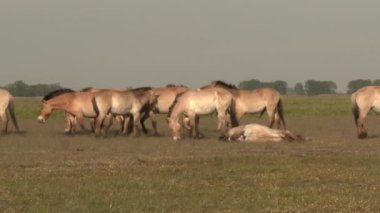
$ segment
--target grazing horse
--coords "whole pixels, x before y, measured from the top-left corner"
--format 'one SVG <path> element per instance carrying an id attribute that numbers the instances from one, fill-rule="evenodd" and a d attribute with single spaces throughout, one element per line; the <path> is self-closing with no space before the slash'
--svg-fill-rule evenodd
<path id="1" fill-rule="evenodd" d="M 247 125 L 243 125 L 229 129 L 227 136 L 223 139 L 228 139 L 229 141 L 240 140 L 238 141 L 261 142 L 272 142 L 291 141 L 295 141 L 302 142 L 310 139 L 303 138 L 303 136 L 294 134 L 287 130 L 280 130 L 272 129 L 268 127 L 258 124 L 249 124 Z"/>
<path id="2" fill-rule="evenodd" d="M 182 85 L 167 84 L 166 87 L 157 88 L 153 88 L 152 90 L 155 94 L 159 96 L 157 100 L 157 110 L 153 111 L 150 109 L 146 108 L 146 112 L 142 115 L 140 122 L 143 130 L 146 134 L 147 130 L 144 124 L 145 120 L 149 117 L 151 121 L 155 136 L 156 135 L 158 135 L 157 127 L 156 114 L 165 114 L 169 113 L 169 109 L 170 107 L 173 103 L 177 95 L 191 89 L 187 87 Z"/>
<path id="3" fill-rule="evenodd" d="M 355 122 L 357 129 L 357 134 L 358 138 L 362 139 L 367 137 L 367 132 L 364 126 L 365 119 L 368 113 L 372 110 L 379 113 L 380 111 L 380 86 L 368 86 L 360 89 L 351 95 L 351 101 L 352 111 L 354 116 Z"/>
<path id="4" fill-rule="evenodd" d="M 180 116 L 184 113 L 189 118 L 190 124 L 190 136 L 192 136 L 192 130 L 195 129 L 195 137 L 199 137 L 200 135 L 198 127 L 199 121 L 199 115 L 209 114 L 217 111 L 219 123 L 221 127 L 220 130 L 223 137 L 227 130 L 227 112 L 231 113 L 230 108 L 232 104 L 233 98 L 232 94 L 228 91 L 222 88 L 210 88 L 202 90 L 190 90 L 185 92 L 178 95 L 170 108 L 168 116 L 168 120 L 169 126 L 172 132 L 172 136 L 174 141 L 181 139 L 181 133 L 180 135 L 181 126 L 179 123 Z"/>
<path id="5" fill-rule="evenodd" d="M 94 94 L 94 97 L 92 101 L 93 107 L 97 112 L 97 116 L 95 124 L 95 133 L 97 137 L 101 134 L 106 137 L 106 130 L 102 128 L 104 120 L 108 113 L 110 113 L 113 115 L 120 115 L 124 117 L 124 118 L 132 116 L 133 118 L 133 127 L 134 135 L 137 136 L 139 135 L 139 131 L 138 124 L 140 117 L 141 111 L 143 111 L 143 108 L 149 106 L 147 107 L 153 110 L 156 110 L 157 99 L 158 97 L 152 90 L 150 87 L 146 87 L 142 88 L 138 88 L 130 90 L 123 91 L 109 90 L 102 90 Z M 125 125 L 123 133 L 126 134 L 128 130 L 127 126 L 129 122 L 125 122 L 124 126 Z"/>
<path id="6" fill-rule="evenodd" d="M 85 129 L 83 121 L 85 117 L 88 118 L 96 118 L 97 114 L 93 107 L 92 103 L 93 93 L 87 92 L 76 92 L 70 89 L 60 89 L 47 94 L 42 100 L 42 105 L 40 113 L 38 119 L 41 123 L 45 123 L 46 121 L 54 110 L 61 110 L 67 113 L 66 119 L 69 126 L 65 130 L 66 133 L 72 133 L 75 122 L 78 122 L 82 129 Z"/>
<path id="7" fill-rule="evenodd" d="M 286 129 L 284 117 L 283 112 L 283 98 L 278 91 L 270 88 L 262 88 L 254 90 L 243 90 L 239 89 L 234 85 L 228 84 L 222 81 L 213 81 L 212 83 L 199 89 L 214 88 L 222 88 L 226 89 L 232 93 L 234 98 L 234 102 L 233 107 L 236 114 L 236 118 L 237 122 L 245 113 L 260 113 L 260 117 L 266 111 L 268 115 L 268 119 L 269 121 L 268 125 L 271 129 L 273 125 L 276 122 L 278 128 Z"/>
<path id="8" fill-rule="evenodd" d="M 15 127 L 17 132 L 19 132 L 19 129 L 15 114 L 15 107 L 13 97 L 7 90 L 1 89 L 0 90 L 0 117 L 2 121 L 2 132 L 3 134 L 7 134 L 8 130 L 8 115 L 6 111 L 8 109 L 11 119 Z"/>

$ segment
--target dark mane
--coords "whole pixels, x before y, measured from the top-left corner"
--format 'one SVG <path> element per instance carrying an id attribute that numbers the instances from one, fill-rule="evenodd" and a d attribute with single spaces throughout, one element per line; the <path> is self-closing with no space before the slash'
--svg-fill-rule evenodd
<path id="1" fill-rule="evenodd" d="M 178 99 L 186 92 L 181 92 L 183 93 L 178 93 L 175 98 L 175 99 L 172 104 L 169 108 L 168 115 L 168 117 L 170 117 L 174 108 L 174 106 L 178 103 Z"/>
<path id="2" fill-rule="evenodd" d="M 147 91 L 152 90 L 152 87 L 138 87 L 140 88 L 135 88 L 131 90 L 134 92 L 143 92 Z"/>
<path id="3" fill-rule="evenodd" d="M 228 84 L 223 81 L 219 80 L 215 81 L 214 81 L 211 83 L 215 86 L 218 86 L 223 87 L 229 89 L 238 89 L 235 85 L 231 84 Z"/>
<path id="4" fill-rule="evenodd" d="M 66 89 L 59 89 L 51 92 L 44 96 L 42 100 L 45 101 L 49 100 L 55 97 L 63 94 L 68 93 L 74 92 L 75 91 L 70 89 L 64 88 Z"/>
<path id="5" fill-rule="evenodd" d="M 172 84 L 168 84 L 164 87 L 168 88 L 179 87 L 186 87 L 188 86 L 180 85 Z"/>
<path id="6" fill-rule="evenodd" d="M 87 92 L 95 88 L 93 87 L 86 87 L 80 90 L 82 92 Z"/>

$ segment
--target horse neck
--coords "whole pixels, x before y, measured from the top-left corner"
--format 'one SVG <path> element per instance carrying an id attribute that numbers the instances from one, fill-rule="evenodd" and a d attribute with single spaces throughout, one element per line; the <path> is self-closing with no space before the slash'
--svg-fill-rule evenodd
<path id="1" fill-rule="evenodd" d="M 150 96 L 151 95 L 147 92 L 138 92 L 140 93 L 135 93 L 135 96 L 139 102 L 143 105 L 149 104 Z"/>
<path id="2" fill-rule="evenodd" d="M 68 104 L 67 95 L 61 95 L 64 97 L 59 96 L 47 101 L 52 108 L 55 109 L 59 109 L 63 110 L 67 109 Z"/>
<path id="3" fill-rule="evenodd" d="M 181 103 L 176 103 L 176 104 L 173 108 L 170 115 L 170 119 L 174 121 L 178 122 L 179 120 L 180 115 L 184 110 Z"/>

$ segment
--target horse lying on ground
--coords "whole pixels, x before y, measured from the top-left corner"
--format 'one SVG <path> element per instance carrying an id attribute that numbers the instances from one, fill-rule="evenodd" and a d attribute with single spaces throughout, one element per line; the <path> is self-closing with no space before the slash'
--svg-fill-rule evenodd
<path id="1" fill-rule="evenodd" d="M 367 137 L 367 131 L 364 126 L 365 119 L 368 113 L 372 110 L 378 113 L 380 113 L 380 86 L 368 86 L 360 89 L 351 95 L 351 99 L 352 111 L 354 116 L 355 122 L 357 129 L 357 134 L 358 138 L 362 139 Z"/>
<path id="2" fill-rule="evenodd" d="M 16 119 L 15 112 L 15 107 L 13 97 L 7 90 L 1 89 L 0 90 L 0 117 L 2 121 L 2 132 L 3 134 L 7 134 L 8 132 L 8 115 L 6 111 L 8 110 L 12 121 L 17 132 L 19 132 L 19 127 Z"/>
<path id="3" fill-rule="evenodd" d="M 287 130 L 282 130 L 272 129 L 268 127 L 258 124 L 248 124 L 232 128 L 229 130 L 227 136 L 221 139 L 232 141 L 237 140 L 241 141 L 254 142 L 273 142 L 290 141 L 294 141 L 303 142 L 311 139 L 305 138 L 300 135 L 294 134 Z"/>

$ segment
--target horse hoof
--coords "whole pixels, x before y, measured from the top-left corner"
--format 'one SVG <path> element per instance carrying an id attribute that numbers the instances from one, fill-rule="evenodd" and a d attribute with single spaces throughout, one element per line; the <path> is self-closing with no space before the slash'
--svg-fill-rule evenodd
<path id="1" fill-rule="evenodd" d="M 361 139 L 367 138 L 368 134 L 367 136 L 367 133 L 360 133 L 359 135 L 358 133 L 358 138 Z"/>

